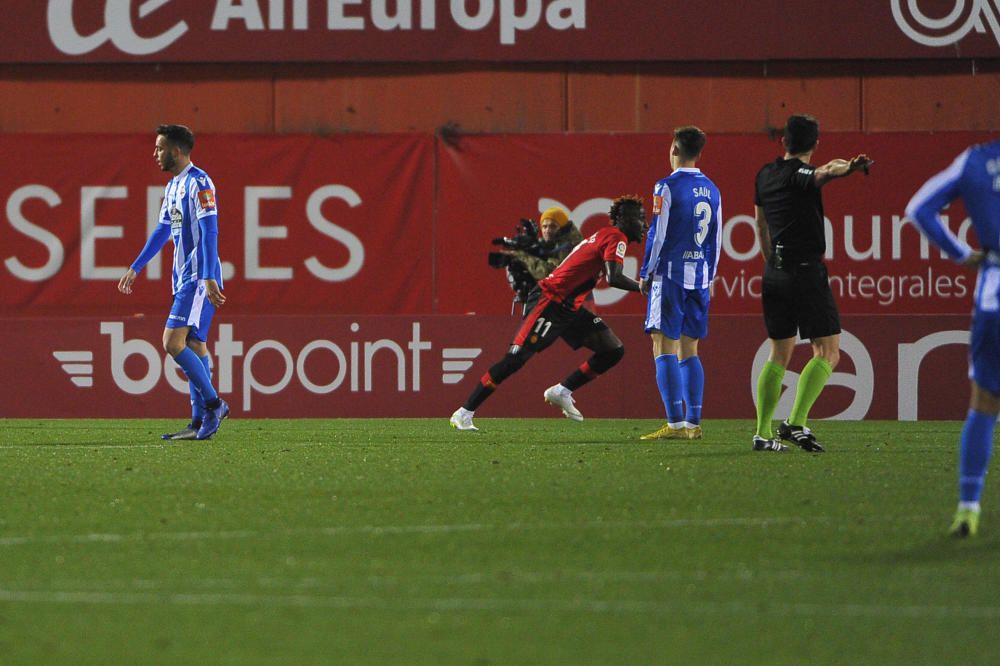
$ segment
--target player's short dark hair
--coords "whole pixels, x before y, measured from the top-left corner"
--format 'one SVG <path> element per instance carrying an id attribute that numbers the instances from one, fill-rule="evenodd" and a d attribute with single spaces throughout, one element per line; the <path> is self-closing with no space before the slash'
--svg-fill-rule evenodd
<path id="1" fill-rule="evenodd" d="M 162 135 L 173 145 L 179 148 L 183 154 L 188 154 L 193 150 L 195 139 L 193 132 L 187 127 L 183 125 L 171 124 L 164 124 L 158 126 L 156 131 L 157 135 Z"/>
<path id="2" fill-rule="evenodd" d="M 644 211 L 644 206 L 642 198 L 637 195 L 623 195 L 613 200 L 612 205 L 609 211 L 609 216 L 614 223 L 620 222 L 624 217 L 625 208 L 630 207 L 638 207 L 639 211 Z"/>
<path id="3" fill-rule="evenodd" d="M 789 117 L 784 130 L 784 144 L 789 154 L 795 155 L 810 151 L 814 148 L 818 140 L 819 132 L 819 124 L 815 117 L 805 114 L 796 114 Z"/>
<path id="4" fill-rule="evenodd" d="M 707 138 L 704 132 L 699 128 L 695 126 L 685 126 L 674 129 L 674 140 L 678 148 L 680 155 L 683 160 L 689 160 L 696 159 L 701 153 L 706 143 Z"/>

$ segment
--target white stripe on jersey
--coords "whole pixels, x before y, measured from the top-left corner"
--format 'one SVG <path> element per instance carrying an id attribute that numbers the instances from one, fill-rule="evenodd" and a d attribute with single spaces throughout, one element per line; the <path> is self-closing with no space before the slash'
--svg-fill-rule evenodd
<path id="1" fill-rule="evenodd" d="M 1000 267 L 986 264 L 981 269 L 974 296 L 975 301 L 979 310 L 985 312 L 995 312 L 1000 311 Z"/>
<path id="2" fill-rule="evenodd" d="M 199 285 L 196 289 L 193 298 L 191 310 L 186 323 L 190 326 L 196 326 L 199 324 L 204 306 L 207 299 L 207 290 L 203 285 Z"/>
<path id="3" fill-rule="evenodd" d="M 669 211 L 672 204 L 672 196 L 670 188 L 664 184 L 660 193 L 662 200 L 661 206 L 656 225 L 656 231 L 653 244 L 651 249 L 649 263 L 649 272 L 650 276 L 655 275 L 658 266 L 666 235 L 669 221 Z M 670 274 L 669 262 L 668 264 L 667 274 Z"/>
<path id="4" fill-rule="evenodd" d="M 648 329 L 653 329 L 662 330 L 662 276 L 658 275 L 653 278 L 650 287 L 647 309 L 647 316 L 644 327 Z"/>
<path id="5" fill-rule="evenodd" d="M 696 287 L 697 275 L 696 277 L 697 262 L 685 262 L 683 269 L 683 286 L 687 289 L 692 289 Z"/>

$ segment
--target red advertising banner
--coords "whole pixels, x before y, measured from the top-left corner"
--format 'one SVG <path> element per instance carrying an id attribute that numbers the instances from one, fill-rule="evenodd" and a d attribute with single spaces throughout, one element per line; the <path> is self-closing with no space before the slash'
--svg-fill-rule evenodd
<path id="1" fill-rule="evenodd" d="M 437 312 L 497 314 L 509 312 L 510 294 L 504 275 L 486 268 L 485 254 L 493 236 L 511 235 L 519 217 L 534 217 L 551 205 L 562 205 L 587 236 L 608 222 L 606 214 L 614 196 L 636 193 L 644 197 L 650 215 L 653 183 L 669 173 L 667 155 L 672 137 L 660 135 L 467 136 L 455 146 L 442 146 L 439 211 Z M 968 145 L 989 138 L 982 133 L 914 134 L 841 134 L 823 135 L 814 158 L 816 164 L 865 152 L 876 160 L 869 177 L 857 176 L 829 183 L 822 192 L 827 223 L 827 260 L 834 292 L 844 313 L 968 313 L 976 274 L 944 258 L 925 241 L 903 213 L 908 200 L 931 175 L 946 167 Z M 762 266 L 754 223 L 754 178 L 761 165 L 782 155 L 779 143 L 763 136 L 712 135 L 698 166 L 721 188 L 724 220 L 723 246 L 713 290 L 712 313 L 758 313 Z M 601 287 L 595 293 L 599 312 L 620 314 L 645 311 L 642 296 Z M 970 227 L 960 203 L 946 211 L 950 228 L 965 239 Z M 642 246 L 630 245 L 624 271 L 634 276 L 642 262 Z"/>
<path id="2" fill-rule="evenodd" d="M 445 430 L 448 416 L 462 404 L 481 375 L 504 354 L 520 320 L 507 316 L 219 316 L 209 342 L 217 388 L 233 409 L 233 418 L 437 417 Z M 160 348 L 161 320 L 148 317 L 87 317 L 79 318 L 0 318 L 0 337 L 17 341 L 17 353 L 3 356 L 0 389 L 0 417 L 156 417 L 185 419 L 189 413 L 187 382 Z M 844 316 L 841 360 L 812 414 L 813 418 L 864 419 L 956 419 L 965 413 L 968 397 L 967 364 L 968 316 L 867 316 Z M 760 316 L 718 316 L 712 319 L 709 335 L 699 347 L 707 378 L 703 414 L 708 421 L 719 418 L 754 418 L 753 391 L 769 347 Z M 655 384 L 653 362 L 640 315 L 606 317 L 627 348 L 621 364 L 574 394 L 584 417 L 663 418 L 663 408 Z M 542 391 L 574 370 L 590 354 L 558 343 L 533 359 L 476 412 L 478 417 L 563 417 L 542 401 Z M 777 417 L 788 416 L 798 374 L 810 354 L 804 342 L 794 356 Z M 18 378 L 31 377 L 30 390 Z"/>
<path id="3" fill-rule="evenodd" d="M 8 25 L 16 26 L 0 44 L 0 62 L 232 62 L 595 61 L 872 59 L 996 57 L 1000 51 L 1000 9 L 987 0 L 843 0 L 839 2 L 760 0 L 739 5 L 719 0 L 693 3 L 676 0 L 394 0 L 90 0 L 41 0 L 11 3 L 4 9 Z"/>
<path id="4" fill-rule="evenodd" d="M 515 135 L 464 136 L 448 144 L 427 135 L 330 136 L 200 136 L 192 157 L 216 181 L 220 219 L 220 246 L 229 314 L 449 314 L 510 315 L 512 294 L 504 273 L 487 266 L 492 239 L 513 234 L 518 221 L 556 204 L 564 206 L 587 236 L 604 224 L 613 197 L 634 192 L 646 198 L 648 213 L 653 182 L 667 174 L 667 135 Z M 152 137 L 0 135 L 0 151 L 18 157 L 0 163 L 0 314 L 7 316 L 131 315 L 140 312 L 162 324 L 170 304 L 170 243 L 141 274 L 130 297 L 117 293 L 116 282 L 143 246 L 168 178 L 152 162 Z M 865 151 L 877 161 L 869 177 L 855 175 L 824 187 L 829 272 L 842 312 L 864 314 L 967 314 L 976 275 L 940 256 L 903 216 L 908 199 L 928 177 L 948 165 L 967 145 L 991 138 L 985 133 L 867 134 L 824 134 L 815 157 L 816 163 Z M 758 314 L 761 265 L 753 219 L 753 178 L 761 165 L 781 154 L 778 143 L 763 136 L 712 135 L 699 166 L 719 185 L 723 199 L 723 249 L 711 307 L 715 314 Z M 605 315 L 643 313 L 643 297 L 604 287 L 596 289 L 596 308 Z M 952 231 L 965 238 L 970 227 L 960 204 L 945 211 Z M 642 247 L 631 244 L 624 269 L 634 277 L 641 262 Z"/>
<path id="5" fill-rule="evenodd" d="M 192 160 L 210 174 L 217 188 L 221 255 L 226 292 L 234 311 L 306 313 L 379 312 L 404 313 L 430 311 L 433 276 L 432 253 L 433 137 L 420 135 L 260 137 L 248 135 L 198 136 Z M 0 135 L 0 153 L 20 156 L 0 166 L 0 198 L 4 205 L 0 226 L 3 268 L 0 274 L 0 312 L 42 314 L 118 313 L 153 312 L 165 315 L 170 302 L 171 243 L 143 270 L 130 297 L 117 293 L 117 281 L 142 249 L 151 224 L 155 224 L 168 175 L 159 171 L 153 159 L 154 134 L 148 137 L 96 136 Z"/>

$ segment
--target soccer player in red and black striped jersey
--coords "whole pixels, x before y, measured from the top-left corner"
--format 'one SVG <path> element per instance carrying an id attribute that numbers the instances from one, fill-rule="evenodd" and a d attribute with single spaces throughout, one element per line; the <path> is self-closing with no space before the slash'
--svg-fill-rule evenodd
<path id="1" fill-rule="evenodd" d="M 475 411 L 496 389 L 498 385 L 521 368 L 534 355 L 561 338 L 574 349 L 585 347 L 593 352 L 592 356 L 558 384 L 545 389 L 543 396 L 546 402 L 560 408 L 566 417 L 575 421 L 583 421 L 583 416 L 575 406 L 571 393 L 619 363 L 624 354 L 624 345 L 603 320 L 582 305 L 602 275 L 612 287 L 630 291 L 639 291 L 639 283 L 623 274 L 623 262 L 629 242 L 641 243 L 647 227 L 642 199 L 635 196 L 623 196 L 614 200 L 609 213 L 611 224 L 582 241 L 550 275 L 538 283 L 540 295 L 537 303 L 523 321 L 506 355 L 483 375 L 465 403 L 451 416 L 450 424 L 458 430 L 478 431 L 472 420 Z"/>

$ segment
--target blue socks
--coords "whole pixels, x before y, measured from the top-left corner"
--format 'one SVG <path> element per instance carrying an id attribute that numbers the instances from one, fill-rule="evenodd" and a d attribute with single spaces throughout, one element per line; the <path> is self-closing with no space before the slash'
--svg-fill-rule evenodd
<path id="1" fill-rule="evenodd" d="M 192 412 L 192 423 L 196 424 L 200 424 L 206 411 L 205 401 L 201 393 L 197 388 L 193 381 L 189 381 L 189 389 L 191 398 Z M 199 357 L 205 369 L 211 382 L 211 369 L 210 356 Z"/>
<path id="2" fill-rule="evenodd" d="M 187 347 L 173 358 L 186 374 L 190 382 L 201 395 L 202 401 L 209 402 L 218 400 L 218 396 L 211 382 L 210 374 L 207 368 L 208 358 L 202 359 L 190 348 Z"/>
<path id="3" fill-rule="evenodd" d="M 685 420 L 692 426 L 700 424 L 704 387 L 704 371 L 699 356 L 692 356 L 682 360 L 679 364 L 686 408 Z"/>
<path id="4" fill-rule="evenodd" d="M 959 481 L 960 503 L 978 503 L 981 495 L 992 448 L 993 433 L 997 417 L 970 409 L 960 438 Z"/>
<path id="5" fill-rule="evenodd" d="M 668 423 L 673 424 L 681 423 L 684 419 L 683 410 L 683 384 L 680 367 L 677 356 L 673 354 L 665 354 L 655 358 L 656 378 L 657 384 L 665 409 Z"/>

